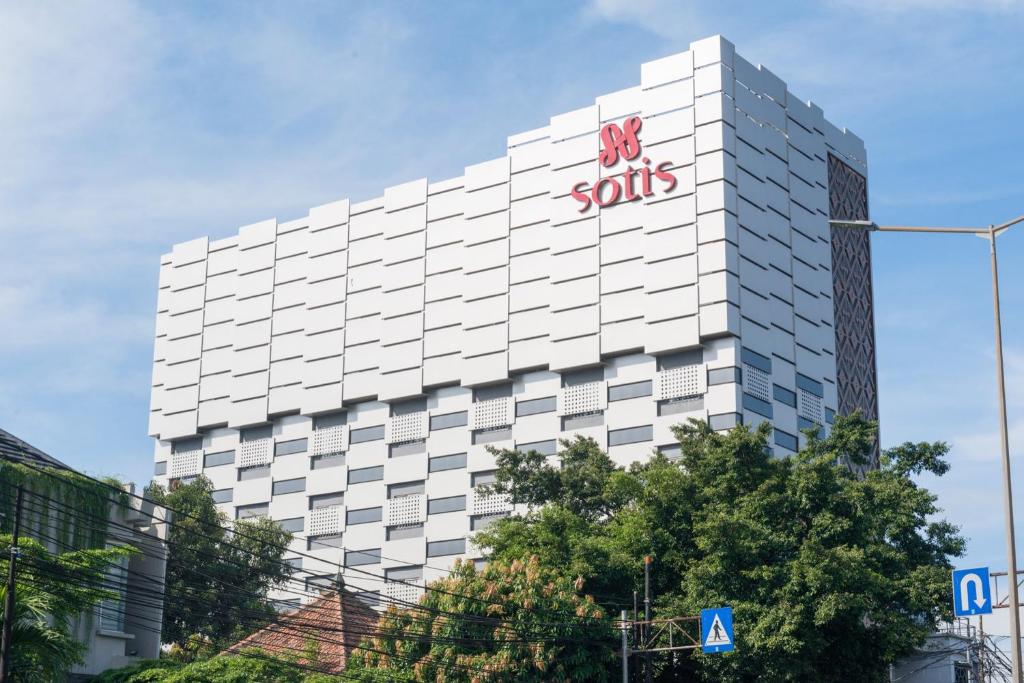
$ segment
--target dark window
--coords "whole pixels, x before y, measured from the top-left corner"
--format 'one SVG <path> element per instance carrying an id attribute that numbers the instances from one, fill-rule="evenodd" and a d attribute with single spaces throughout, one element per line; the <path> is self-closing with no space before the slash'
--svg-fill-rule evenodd
<path id="1" fill-rule="evenodd" d="M 765 372 L 770 374 L 772 371 L 772 363 L 770 358 L 765 356 L 750 349 L 743 347 L 741 353 L 742 362 L 748 364 Z"/>
<path id="2" fill-rule="evenodd" d="M 306 482 L 305 478 L 296 478 L 294 479 L 282 480 L 274 481 L 272 487 L 272 495 L 280 495 L 305 491 L 305 486 Z"/>
<path id="3" fill-rule="evenodd" d="M 334 588 L 336 581 L 336 575 L 330 574 L 323 575 L 306 577 L 305 582 L 305 587 L 308 592 L 317 592 L 324 589 Z"/>
<path id="4" fill-rule="evenodd" d="M 313 417 L 313 429 L 318 430 L 343 425 L 347 423 L 347 412 L 336 412 Z"/>
<path id="5" fill-rule="evenodd" d="M 466 426 L 468 422 L 468 411 L 462 411 L 433 416 L 430 417 L 430 430 L 434 431 L 463 426 Z"/>
<path id="6" fill-rule="evenodd" d="M 255 517 L 266 516 L 269 514 L 269 503 L 259 503 L 255 504 L 245 505 L 236 507 L 235 512 L 236 519 L 246 519 Z"/>
<path id="7" fill-rule="evenodd" d="M 488 386 L 473 388 L 473 401 L 478 402 L 513 396 L 513 387 L 512 383 L 505 383 Z"/>
<path id="8" fill-rule="evenodd" d="M 306 452 L 307 448 L 307 438 L 278 442 L 274 444 L 274 452 L 275 456 L 280 456 Z"/>
<path id="9" fill-rule="evenodd" d="M 303 557 L 293 557 L 291 558 L 285 558 L 281 561 L 294 569 L 301 569 L 303 565 Z"/>
<path id="10" fill-rule="evenodd" d="M 319 549 L 332 548 L 344 548 L 342 536 L 344 535 L 338 534 L 324 535 L 307 539 L 307 550 L 311 551 Z"/>
<path id="11" fill-rule="evenodd" d="M 829 408 L 825 408 L 825 419 L 826 423 L 830 424 L 834 423 L 835 414 L 835 410 Z"/>
<path id="12" fill-rule="evenodd" d="M 203 449 L 203 438 L 200 436 L 177 440 L 172 442 L 172 453 L 178 453 Z"/>
<path id="13" fill-rule="evenodd" d="M 608 446 L 612 446 L 629 444 L 649 441 L 653 440 L 653 425 L 641 426 L 608 431 Z"/>
<path id="14" fill-rule="evenodd" d="M 393 581 L 414 581 L 421 580 L 423 576 L 423 566 L 408 566 L 406 567 L 399 567 L 385 570 L 385 579 Z"/>
<path id="15" fill-rule="evenodd" d="M 557 398 L 553 396 L 527 400 L 518 401 L 516 405 L 516 415 L 521 417 L 530 415 L 553 412 L 557 409 Z"/>
<path id="16" fill-rule="evenodd" d="M 344 504 L 344 492 L 336 492 L 309 496 L 309 510 Z"/>
<path id="17" fill-rule="evenodd" d="M 382 608 L 386 606 L 380 595 L 380 591 L 360 591 L 351 593 L 354 597 L 368 607 L 373 608 Z M 394 604 L 390 600 L 388 604 Z"/>
<path id="18" fill-rule="evenodd" d="M 333 453 L 335 454 L 319 455 L 312 456 L 310 460 L 310 469 L 315 470 L 323 469 L 341 466 L 345 464 L 345 453 Z"/>
<path id="19" fill-rule="evenodd" d="M 455 454 L 433 457 L 429 459 L 429 472 L 435 472 L 456 469 L 465 468 L 467 461 L 467 453 L 459 453 Z"/>
<path id="20" fill-rule="evenodd" d="M 228 488 L 211 491 L 211 496 L 215 503 L 228 503 L 233 501 L 233 489 Z"/>
<path id="21" fill-rule="evenodd" d="M 289 599 L 284 599 L 272 601 L 273 608 L 278 612 L 290 612 L 298 609 L 301 605 L 301 600 L 298 598 L 293 598 Z"/>
<path id="22" fill-rule="evenodd" d="M 798 440 L 796 436 L 776 428 L 774 430 L 774 440 L 775 444 L 794 452 L 798 451 Z"/>
<path id="23" fill-rule="evenodd" d="M 557 440 L 553 439 L 543 441 L 527 443 L 517 444 L 515 449 L 521 452 L 526 453 L 533 451 L 546 456 L 555 455 L 557 452 Z"/>
<path id="24" fill-rule="evenodd" d="M 381 560 L 381 550 L 377 548 L 358 551 L 347 551 L 345 554 L 345 566 L 349 567 L 373 564 L 379 564 Z"/>
<path id="25" fill-rule="evenodd" d="M 423 494 L 425 489 L 425 482 L 421 481 L 410 482 L 388 485 L 388 499 L 397 498 L 405 496 Z"/>
<path id="26" fill-rule="evenodd" d="M 421 454 L 426 452 L 426 447 L 425 440 L 419 440 L 400 444 L 393 444 L 389 445 L 389 458 L 401 457 L 408 455 Z"/>
<path id="27" fill-rule="evenodd" d="M 348 483 L 351 484 L 382 480 L 383 478 L 383 466 L 375 466 L 365 468 L 348 470 Z"/>
<path id="28" fill-rule="evenodd" d="M 512 439 L 512 432 L 511 427 L 501 427 L 496 429 L 476 430 L 472 432 L 472 443 L 475 445 L 491 443 L 499 441 Z"/>
<path id="29" fill-rule="evenodd" d="M 796 407 L 796 394 L 793 392 L 783 387 L 773 383 L 773 398 L 781 403 L 792 407 Z"/>
<path id="30" fill-rule="evenodd" d="M 165 475 L 167 472 L 167 461 L 160 461 L 155 463 L 154 474 L 157 475 Z"/>
<path id="31" fill-rule="evenodd" d="M 245 481 L 269 477 L 270 475 L 270 465 L 261 465 L 259 466 L 242 468 L 238 469 L 238 481 Z"/>
<path id="32" fill-rule="evenodd" d="M 600 381 L 604 379 L 604 366 L 597 366 L 590 368 L 569 372 L 562 373 L 561 378 L 561 387 L 568 387 Z"/>
<path id="33" fill-rule="evenodd" d="M 742 423 L 742 415 L 735 413 L 724 413 L 724 414 L 709 415 L 709 425 L 711 429 L 717 431 L 730 429 Z"/>
<path id="34" fill-rule="evenodd" d="M 492 470 L 486 471 L 472 473 L 471 478 L 471 485 L 474 489 L 478 486 L 492 484 L 496 481 L 496 470 Z"/>
<path id="35" fill-rule="evenodd" d="M 462 554 L 465 552 L 465 538 L 446 540 L 431 542 L 427 542 L 426 557 L 435 557 Z"/>
<path id="36" fill-rule="evenodd" d="M 390 404 L 390 414 L 392 417 L 406 415 L 425 411 L 427 407 L 427 399 L 424 397 L 398 403 Z"/>
<path id="37" fill-rule="evenodd" d="M 797 387 L 805 390 L 820 398 L 824 398 L 823 388 L 823 384 L 820 382 L 801 374 L 797 373 L 796 378 Z"/>
<path id="38" fill-rule="evenodd" d="M 773 412 L 772 405 L 769 403 L 744 392 L 742 402 L 744 410 L 745 409 L 768 418 L 773 418 Z"/>
<path id="39" fill-rule="evenodd" d="M 461 511 L 466 509 L 466 495 L 429 499 L 427 509 L 428 515 L 448 513 L 448 512 Z"/>
<path id="40" fill-rule="evenodd" d="M 509 512 L 501 512 L 503 513 L 498 513 L 483 515 L 475 515 L 471 517 L 470 526 L 472 531 L 477 531 L 487 528 L 493 521 L 509 516 Z"/>
<path id="41" fill-rule="evenodd" d="M 596 412 L 587 414 L 561 417 L 561 431 L 568 431 L 598 426 L 604 424 L 603 412 Z"/>
<path id="42" fill-rule="evenodd" d="M 412 538 L 422 538 L 424 533 L 424 525 L 421 523 L 415 524 L 401 525 L 388 527 L 386 531 L 386 540 L 390 541 L 407 539 Z"/>
<path id="43" fill-rule="evenodd" d="M 268 424 L 260 426 L 247 428 L 240 430 L 240 441 L 244 442 L 257 440 L 272 437 L 273 429 L 273 425 Z"/>
<path id="44" fill-rule="evenodd" d="M 678 442 L 674 444 L 671 444 L 657 447 L 658 452 L 670 460 L 678 459 L 682 455 L 681 450 L 681 446 Z"/>
<path id="45" fill-rule="evenodd" d="M 610 402 L 640 397 L 652 396 L 652 380 L 644 380 L 646 381 L 609 386 L 608 391 L 608 401 Z"/>
<path id="46" fill-rule="evenodd" d="M 304 531 L 304 525 L 305 517 L 298 517 L 294 518 L 283 519 L 278 522 L 283 530 L 292 533 L 298 533 Z"/>
<path id="47" fill-rule="evenodd" d="M 696 348 L 685 351 L 662 355 L 657 357 L 657 370 L 663 371 L 681 367 L 703 363 L 703 352 L 701 348 Z"/>
<path id="48" fill-rule="evenodd" d="M 363 428 L 350 430 L 349 439 L 349 444 L 354 444 L 384 439 L 384 425 L 379 425 Z"/>
<path id="49" fill-rule="evenodd" d="M 703 396 L 664 400 L 658 402 L 658 415 L 661 416 L 699 411 L 704 409 L 704 401 Z"/>
<path id="50" fill-rule="evenodd" d="M 347 525 L 354 525 L 377 522 L 381 521 L 382 517 L 382 507 L 374 507 L 372 508 L 366 508 L 347 511 L 346 520 Z"/>
<path id="51" fill-rule="evenodd" d="M 813 429 L 819 429 L 821 426 L 808 419 L 801 416 L 797 416 L 798 430 Z"/>
<path id="52" fill-rule="evenodd" d="M 740 383 L 742 379 L 741 369 L 737 367 L 727 367 L 723 368 L 708 369 L 708 385 L 715 385 L 734 383 Z"/>
<path id="53" fill-rule="evenodd" d="M 231 464 L 234 464 L 235 460 L 235 450 L 230 450 L 228 451 L 224 451 L 204 454 L 204 467 L 207 468 Z"/>

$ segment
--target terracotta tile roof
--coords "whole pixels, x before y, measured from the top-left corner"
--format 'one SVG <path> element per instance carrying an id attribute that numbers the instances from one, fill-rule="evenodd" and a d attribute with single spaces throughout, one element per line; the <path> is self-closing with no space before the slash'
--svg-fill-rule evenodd
<path id="1" fill-rule="evenodd" d="M 300 655 L 309 645 L 311 641 L 317 643 L 319 654 L 317 668 L 329 673 L 338 673 L 345 669 L 347 658 L 366 635 L 375 629 L 380 615 L 346 589 L 339 591 L 324 592 L 320 597 L 297 611 L 279 616 L 274 622 L 226 649 L 223 654 L 234 653 L 246 648 L 257 648 L 274 655 Z"/>

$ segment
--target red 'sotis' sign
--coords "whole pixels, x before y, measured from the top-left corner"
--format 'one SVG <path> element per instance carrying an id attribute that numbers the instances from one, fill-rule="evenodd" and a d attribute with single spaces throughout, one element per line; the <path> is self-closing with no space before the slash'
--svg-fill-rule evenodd
<path id="1" fill-rule="evenodd" d="M 653 178 L 662 183 L 660 190 L 666 193 L 674 189 L 677 182 L 676 177 L 666 169 L 672 166 L 672 161 L 664 161 L 652 167 L 650 158 L 643 156 L 640 160 L 643 165 L 638 168 L 628 165 L 621 175 L 600 178 L 591 187 L 587 181 L 578 182 L 572 187 L 571 196 L 582 204 L 580 212 L 586 212 L 593 203 L 604 208 L 623 199 L 627 201 L 634 201 L 654 194 Z M 613 122 L 603 127 L 600 133 L 602 148 L 597 159 L 604 168 L 614 166 L 620 158 L 631 162 L 641 156 L 641 145 L 637 136 L 642 126 L 642 120 L 636 116 L 625 119 L 622 127 Z"/>

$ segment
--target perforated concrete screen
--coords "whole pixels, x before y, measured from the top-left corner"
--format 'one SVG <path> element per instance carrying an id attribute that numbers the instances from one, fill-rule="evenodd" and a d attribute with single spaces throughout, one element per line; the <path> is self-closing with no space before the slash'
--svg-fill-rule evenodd
<path id="1" fill-rule="evenodd" d="M 234 494 L 223 509 L 266 502 L 274 519 L 306 518 L 306 533 L 345 534 L 342 548 L 312 544 L 328 573 L 348 549 L 380 548 L 379 568 L 423 566 L 448 566 L 452 547 L 474 554 L 469 516 L 505 513 L 507 500 L 470 492 L 473 474 L 494 470 L 493 448 L 589 435 L 624 465 L 672 443 L 671 426 L 696 416 L 718 427 L 771 420 L 781 433 L 774 450 L 787 454 L 804 419 L 822 423 L 839 407 L 838 395 L 865 396 L 874 385 L 843 394 L 837 385 L 835 311 L 832 292 L 848 292 L 834 283 L 829 158 L 853 174 L 866 179 L 864 143 L 826 121 L 820 109 L 793 96 L 779 77 L 738 57 L 729 42 L 717 37 L 694 43 L 684 52 L 640 66 L 638 85 L 597 97 L 592 106 L 552 116 L 546 126 L 509 137 L 505 156 L 466 167 L 458 179 L 412 180 L 367 201 L 334 200 L 286 223 L 272 219 L 243 227 L 227 238 L 179 243 L 161 260 L 150 429 L 157 441 L 156 462 L 171 462 L 170 475 L 201 472 Z M 234 467 L 202 468 L 202 457 L 171 458 L 171 443 L 198 435 L 205 453 L 238 450 L 238 466 L 267 465 L 271 476 L 240 479 Z M 423 522 L 423 536 L 388 538 L 383 520 L 345 526 L 346 511 L 382 507 L 392 525 Z M 389 485 L 424 481 L 423 500 L 386 502 Z M 863 248 L 844 266 L 861 294 L 870 281 Z M 307 498 L 344 491 L 344 504 L 335 511 L 311 510 Z M 305 494 L 273 495 L 271 482 L 306 477 Z M 272 424 L 271 438 L 239 444 L 239 428 Z M 466 508 L 435 514 L 429 502 L 468 495 Z M 600 367 L 583 381 L 561 382 L 563 373 Z M 863 359 L 866 340 L 849 341 L 850 358 Z M 870 318 L 870 300 L 859 294 L 855 316 Z M 307 438 L 308 453 L 273 445 Z M 817 394 L 798 388 L 797 373 L 809 379 Z M 630 383 L 652 389 L 627 393 Z M 330 416 L 315 430 L 313 417 Z M 299 532 L 295 549 L 308 546 Z M 682 351 L 686 361 L 666 362 Z"/>

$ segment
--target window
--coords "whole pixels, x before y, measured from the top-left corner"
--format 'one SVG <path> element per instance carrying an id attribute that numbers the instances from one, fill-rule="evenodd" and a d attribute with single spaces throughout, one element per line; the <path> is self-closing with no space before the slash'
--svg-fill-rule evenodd
<path id="1" fill-rule="evenodd" d="M 313 417 L 313 430 L 319 430 L 337 426 L 341 426 L 347 423 L 347 412 L 336 412 Z"/>
<path id="2" fill-rule="evenodd" d="M 157 475 L 166 475 L 167 471 L 167 461 L 160 461 L 155 463 L 154 474 Z"/>
<path id="3" fill-rule="evenodd" d="M 349 437 L 349 443 L 354 444 L 384 439 L 384 425 L 379 425 L 363 428 L 350 430 Z"/>
<path id="4" fill-rule="evenodd" d="M 611 402 L 652 395 L 652 380 L 646 380 L 644 381 L 626 384 L 621 384 L 608 387 L 608 401 Z"/>
<path id="5" fill-rule="evenodd" d="M 316 455 L 311 457 L 310 462 L 310 470 L 316 470 L 341 466 L 345 464 L 345 453 L 333 453 L 335 454 Z"/>
<path id="6" fill-rule="evenodd" d="M 421 522 L 416 524 L 400 525 L 387 528 L 386 539 L 389 541 L 423 537 L 424 526 Z"/>
<path id="7" fill-rule="evenodd" d="M 399 567 L 385 570 L 385 579 L 392 581 L 417 581 L 423 578 L 423 566 L 408 566 L 406 567 Z"/>
<path id="8" fill-rule="evenodd" d="M 656 358 L 658 371 L 663 371 L 691 365 L 703 364 L 703 352 L 701 348 L 696 348 L 685 351 L 661 355 Z"/>
<path id="9" fill-rule="evenodd" d="M 703 396 L 664 400 L 658 402 L 658 415 L 661 416 L 691 412 L 704 410 L 704 401 Z"/>
<path id="10" fill-rule="evenodd" d="M 246 519 L 263 516 L 267 516 L 269 513 L 269 503 L 260 503 L 240 506 L 236 507 L 235 512 L 236 519 Z"/>
<path id="11" fill-rule="evenodd" d="M 776 428 L 774 430 L 774 440 L 775 444 L 794 452 L 798 451 L 798 440 L 796 436 Z"/>
<path id="12" fill-rule="evenodd" d="M 428 515 L 440 514 L 457 511 L 462 511 L 466 509 L 466 495 L 429 499 L 427 509 Z"/>
<path id="13" fill-rule="evenodd" d="M 309 497 L 309 508 L 310 510 L 344 504 L 344 492 L 336 492 L 334 493 L 320 494 Z"/>
<path id="14" fill-rule="evenodd" d="M 422 481 L 416 481 L 390 485 L 388 487 L 388 499 L 395 498 L 411 495 L 423 494 L 425 483 Z"/>
<path id="15" fill-rule="evenodd" d="M 401 457 L 408 455 L 421 454 L 426 452 L 426 444 L 424 439 L 400 444 L 393 444 L 389 445 L 389 458 Z"/>
<path id="16" fill-rule="evenodd" d="M 821 426 L 808 419 L 798 415 L 797 420 L 797 425 L 799 430 L 812 429 L 819 429 Z"/>
<path id="17" fill-rule="evenodd" d="M 493 429 L 477 430 L 473 431 L 472 438 L 473 445 L 486 444 L 504 440 L 508 440 L 512 438 L 512 431 L 510 426 Z"/>
<path id="18" fill-rule="evenodd" d="M 603 412 L 598 412 L 586 414 L 562 417 L 561 420 L 561 427 L 562 431 L 569 431 L 603 425 Z"/>
<path id="19" fill-rule="evenodd" d="M 380 507 L 347 510 L 347 517 L 346 521 L 347 525 L 355 525 L 367 523 L 378 522 L 382 520 L 382 508 Z"/>
<path id="20" fill-rule="evenodd" d="M 829 424 L 834 424 L 835 410 L 825 407 L 825 421 Z"/>
<path id="21" fill-rule="evenodd" d="M 306 452 L 307 448 L 307 438 L 276 442 L 274 445 L 274 457 Z"/>
<path id="22" fill-rule="evenodd" d="M 797 373 L 796 378 L 797 387 L 811 393 L 820 398 L 824 398 L 823 388 L 823 384 L 820 382 L 801 374 Z"/>
<path id="23" fill-rule="evenodd" d="M 307 550 L 311 551 L 330 548 L 343 548 L 342 533 L 325 535 L 307 539 Z"/>
<path id="24" fill-rule="evenodd" d="M 677 459 L 682 456 L 681 450 L 681 446 L 678 442 L 676 443 L 657 447 L 658 452 L 668 459 L 673 460 Z"/>
<path id="25" fill-rule="evenodd" d="M 796 408 L 796 394 L 792 391 L 776 384 L 773 384 L 773 399 L 781 403 Z"/>
<path id="26" fill-rule="evenodd" d="M 455 454 L 433 457 L 429 459 L 429 472 L 435 472 L 455 469 L 466 468 L 467 458 L 466 452 Z"/>
<path id="27" fill-rule="evenodd" d="M 509 512 L 501 512 L 503 513 L 498 513 L 483 515 L 475 515 L 471 517 L 470 524 L 471 531 L 483 530 L 493 522 L 498 519 L 509 516 Z"/>
<path id="28" fill-rule="evenodd" d="M 553 396 L 541 398 L 519 401 L 516 404 L 516 415 L 520 417 L 537 414 L 553 412 L 557 409 L 557 398 Z"/>
<path id="29" fill-rule="evenodd" d="M 348 477 L 348 483 L 351 484 L 382 480 L 383 478 L 383 466 L 375 466 L 365 468 L 349 470 Z"/>
<path id="30" fill-rule="evenodd" d="M 770 374 L 772 371 L 772 363 L 770 358 L 745 347 L 741 351 L 741 359 L 743 363 L 750 365 L 763 371 Z"/>
<path id="31" fill-rule="evenodd" d="M 292 568 L 298 570 L 302 568 L 303 564 L 303 557 L 293 557 L 291 558 L 284 558 L 282 562 Z"/>
<path id="32" fill-rule="evenodd" d="M 461 411 L 440 415 L 430 416 L 430 430 L 434 431 L 463 426 L 468 424 L 468 411 Z"/>
<path id="33" fill-rule="evenodd" d="M 557 440 L 553 439 L 549 440 L 527 443 L 517 444 L 515 449 L 521 452 L 526 453 L 533 451 L 546 456 L 555 455 L 557 452 Z"/>
<path id="34" fill-rule="evenodd" d="M 330 589 L 334 587 L 336 583 L 336 575 L 330 574 L 324 574 L 322 575 L 310 576 L 305 579 L 305 588 L 307 592 L 312 592 L 316 593 L 325 589 Z"/>
<path id="35" fill-rule="evenodd" d="M 172 453 L 178 453 L 197 450 L 201 450 L 203 447 L 203 440 L 201 436 L 200 436 L 177 440 L 172 442 Z"/>
<path id="36" fill-rule="evenodd" d="M 724 414 L 709 415 L 709 425 L 711 429 L 716 431 L 730 429 L 742 423 L 742 415 L 735 413 L 724 413 Z"/>
<path id="37" fill-rule="evenodd" d="M 502 384 L 480 387 L 473 389 L 473 401 L 478 402 L 510 397 L 513 395 L 513 387 L 512 383 L 502 383 Z"/>
<path id="38" fill-rule="evenodd" d="M 381 559 L 381 551 L 378 547 L 374 549 L 370 549 L 358 551 L 347 551 L 345 554 L 345 567 L 351 567 L 372 564 L 379 564 Z"/>
<path id="39" fill-rule="evenodd" d="M 954 672 L 954 683 L 970 683 L 971 675 L 971 669 L 970 664 L 962 662 L 954 662 L 953 668 Z"/>
<path id="40" fill-rule="evenodd" d="M 126 598 L 128 578 L 127 558 L 120 558 L 116 564 L 109 565 L 105 572 L 105 582 L 112 592 L 117 593 L 116 597 L 104 599 L 99 605 L 100 617 L 100 628 L 107 631 L 124 632 L 126 612 Z"/>
<path id="41" fill-rule="evenodd" d="M 257 440 L 267 438 L 271 438 L 273 433 L 273 426 L 269 424 L 256 427 L 247 428 L 240 430 L 240 441 L 244 442 Z"/>
<path id="42" fill-rule="evenodd" d="M 474 489 L 479 486 L 492 484 L 496 482 L 496 470 L 492 470 L 486 471 L 472 473 L 471 478 L 471 485 Z"/>
<path id="43" fill-rule="evenodd" d="M 739 367 L 727 367 L 723 368 L 708 369 L 708 385 L 716 385 L 732 383 L 741 383 L 742 379 L 742 374 Z"/>
<path id="44" fill-rule="evenodd" d="M 270 476 L 270 465 L 260 465 L 257 466 L 238 469 L 238 481 L 245 481 L 268 477 Z"/>
<path id="45" fill-rule="evenodd" d="M 234 464 L 235 460 L 235 450 L 229 450 L 227 451 L 223 451 L 205 454 L 204 459 L 204 467 L 207 468 L 231 464 Z"/>
<path id="46" fill-rule="evenodd" d="M 609 447 L 613 446 L 644 442 L 653 440 L 653 425 L 641 426 L 608 431 L 608 443 Z"/>
<path id="47" fill-rule="evenodd" d="M 427 408 L 427 401 L 425 397 L 422 397 L 406 401 L 390 404 L 390 414 L 392 417 L 406 415 L 425 411 Z"/>
<path id="48" fill-rule="evenodd" d="M 304 525 L 305 517 L 298 517 L 296 518 L 291 518 L 279 520 L 277 521 L 283 530 L 292 533 L 299 533 L 304 531 Z"/>
<path id="49" fill-rule="evenodd" d="M 278 612 L 291 612 L 300 608 L 301 604 L 301 600 L 298 598 L 293 598 L 289 599 L 272 600 L 272 607 Z"/>
<path id="50" fill-rule="evenodd" d="M 465 553 L 465 538 L 428 542 L 426 554 L 427 557 L 435 557 L 461 554 Z"/>
<path id="51" fill-rule="evenodd" d="M 274 481 L 272 487 L 272 495 L 280 495 L 305 491 L 306 478 L 296 478 L 294 479 Z"/>
<path id="52" fill-rule="evenodd" d="M 750 411 L 768 418 L 773 418 L 773 410 L 771 404 L 747 393 L 742 394 L 742 402 L 743 408 Z"/>
<path id="53" fill-rule="evenodd" d="M 211 496 L 215 503 L 228 503 L 233 501 L 233 489 L 228 488 L 211 491 Z"/>

